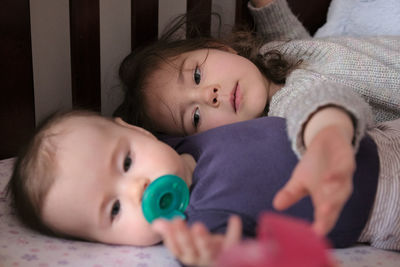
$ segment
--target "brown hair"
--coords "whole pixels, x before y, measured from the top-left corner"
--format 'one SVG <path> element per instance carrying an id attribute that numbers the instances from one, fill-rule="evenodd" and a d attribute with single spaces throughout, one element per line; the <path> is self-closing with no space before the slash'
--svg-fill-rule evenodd
<path id="1" fill-rule="evenodd" d="M 146 112 L 145 101 L 145 91 L 149 82 L 148 80 L 151 75 L 161 64 L 169 61 L 180 54 L 200 49 L 214 49 L 227 50 L 227 47 L 234 49 L 239 55 L 248 59 L 254 63 L 265 77 L 276 84 L 283 84 L 287 76 L 299 63 L 286 60 L 278 50 L 273 50 L 269 51 L 264 54 L 259 53 L 260 48 L 266 42 L 261 37 L 256 35 L 254 31 L 242 27 L 241 30 L 235 30 L 229 35 L 219 38 L 214 38 L 210 36 L 203 36 L 196 26 L 187 23 L 184 15 L 171 22 L 171 26 L 158 40 L 153 43 L 137 49 L 131 53 L 122 61 L 119 71 L 119 76 L 124 89 L 124 98 L 123 102 L 115 111 L 113 115 L 120 117 L 129 123 L 140 126 L 154 132 L 154 128 L 151 120 Z M 186 30 L 188 38 L 182 40 L 182 26 L 190 27 Z"/>
<path id="2" fill-rule="evenodd" d="M 36 128 L 35 132 L 29 142 L 22 148 L 14 165 L 12 176 L 6 187 L 7 196 L 10 197 L 12 205 L 18 218 L 28 227 L 41 233 L 52 236 L 69 237 L 61 233 L 57 233 L 48 227 L 41 218 L 41 209 L 48 192 L 56 178 L 56 171 L 57 167 L 56 158 L 56 153 L 57 147 L 54 138 L 59 134 L 51 130 L 59 123 L 72 116 L 95 116 L 97 113 L 79 110 L 65 112 L 58 112 L 50 116 L 46 119 Z"/>

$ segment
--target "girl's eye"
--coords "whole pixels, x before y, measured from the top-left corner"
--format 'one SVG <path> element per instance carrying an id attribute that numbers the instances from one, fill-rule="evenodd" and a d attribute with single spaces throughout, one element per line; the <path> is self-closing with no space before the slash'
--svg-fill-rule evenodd
<path id="1" fill-rule="evenodd" d="M 194 71 L 194 80 L 197 85 L 200 83 L 201 79 L 201 72 L 198 66 L 197 65 Z"/>
<path id="2" fill-rule="evenodd" d="M 130 168 L 132 163 L 132 160 L 129 153 L 128 153 L 124 160 L 123 165 L 123 169 L 126 173 Z"/>
<path id="3" fill-rule="evenodd" d="M 198 126 L 200 122 L 200 111 L 198 107 L 197 107 L 194 112 L 193 114 L 192 123 L 195 129 L 197 129 Z"/>
<path id="4" fill-rule="evenodd" d="M 118 200 L 116 200 L 113 205 L 111 211 L 111 220 L 113 220 L 119 213 L 121 208 L 120 201 Z"/>

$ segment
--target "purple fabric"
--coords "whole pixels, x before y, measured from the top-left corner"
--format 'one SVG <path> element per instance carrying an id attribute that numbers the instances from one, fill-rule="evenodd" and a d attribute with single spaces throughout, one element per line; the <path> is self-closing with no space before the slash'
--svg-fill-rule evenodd
<path id="1" fill-rule="evenodd" d="M 255 236 L 257 222 L 261 211 L 272 211 L 272 200 L 275 194 L 288 180 L 298 160 L 292 150 L 287 136 L 284 119 L 275 117 L 265 117 L 257 119 L 219 127 L 199 134 L 179 139 L 171 139 L 167 141 L 180 153 L 189 153 L 193 155 L 197 162 L 192 184 L 190 202 L 186 211 L 189 224 L 201 220 L 212 232 L 225 232 L 227 220 L 231 214 L 238 214 L 242 219 L 244 227 L 244 235 L 248 237 Z M 357 158 L 357 168 L 354 179 L 354 192 L 345 207 L 334 230 L 328 235 L 334 247 L 346 247 L 355 243 L 367 221 L 375 196 L 379 171 L 379 160 L 376 146 L 371 138 L 365 137 L 361 143 Z M 283 213 L 312 221 L 313 211 L 311 200 L 308 196 Z"/>

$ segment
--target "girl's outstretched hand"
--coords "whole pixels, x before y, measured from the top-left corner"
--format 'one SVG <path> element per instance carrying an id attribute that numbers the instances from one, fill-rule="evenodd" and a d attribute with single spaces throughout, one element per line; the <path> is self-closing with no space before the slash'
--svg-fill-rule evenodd
<path id="1" fill-rule="evenodd" d="M 275 208 L 279 210 L 286 209 L 307 195 L 310 195 L 314 208 L 314 219 L 313 228 L 318 234 L 325 235 L 333 228 L 339 216 L 342 209 L 352 192 L 352 179 L 355 168 L 355 158 L 352 145 L 338 133 L 336 128 L 333 126 L 324 129 L 316 135 L 298 164 L 295 169 L 290 180 L 276 195 L 273 203 Z"/>
<path id="2" fill-rule="evenodd" d="M 175 219 L 171 221 L 162 220 L 162 219 L 154 221 L 151 227 L 162 236 L 164 244 L 176 258 L 186 265 L 201 266 L 208 266 L 212 265 L 223 251 L 240 242 L 242 230 L 241 219 L 237 216 L 233 216 L 229 219 L 227 231 L 225 235 L 219 234 L 211 234 L 202 223 L 196 223 L 190 227 L 181 219 Z"/>
<path id="3" fill-rule="evenodd" d="M 305 196 L 310 195 L 314 208 L 314 218 L 313 227 L 316 232 L 321 235 L 325 235 L 334 227 L 345 204 L 351 195 L 353 188 L 353 175 L 356 167 L 354 150 L 351 143 L 353 132 L 353 128 L 351 120 L 347 114 L 334 108 L 327 108 L 327 118 L 324 114 L 315 120 L 310 122 L 314 123 L 311 127 L 317 126 L 306 143 L 308 148 L 294 170 L 290 179 L 287 183 L 276 195 L 273 202 L 274 207 L 279 210 L 284 210 L 297 202 Z M 332 118 L 338 118 L 339 124 L 329 124 Z"/>

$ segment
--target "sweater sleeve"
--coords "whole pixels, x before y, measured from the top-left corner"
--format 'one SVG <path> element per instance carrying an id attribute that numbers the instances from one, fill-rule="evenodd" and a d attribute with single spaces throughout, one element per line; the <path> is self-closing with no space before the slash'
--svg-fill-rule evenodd
<path id="1" fill-rule="evenodd" d="M 260 8 L 255 8 L 249 1 L 248 6 L 249 10 L 253 17 L 255 22 L 258 34 L 259 34 L 265 37 L 266 41 L 281 40 L 286 40 L 310 38 L 310 35 L 307 31 L 302 24 L 292 12 L 290 9 L 286 0 L 276 0 L 271 3 L 265 6 Z"/>
<path id="2" fill-rule="evenodd" d="M 287 122 L 287 132 L 292 144 L 292 148 L 299 158 L 305 151 L 302 135 L 304 126 L 312 114 L 322 107 L 329 105 L 337 106 L 349 113 L 352 118 L 355 125 L 355 135 L 354 142 L 355 152 L 358 150 L 359 144 L 367 129 L 374 124 L 371 108 L 364 100 L 364 99 L 347 86 L 306 70 L 299 69 L 293 72 L 288 78 L 284 87 L 272 98 L 269 116 L 277 116 L 286 118 Z"/>

